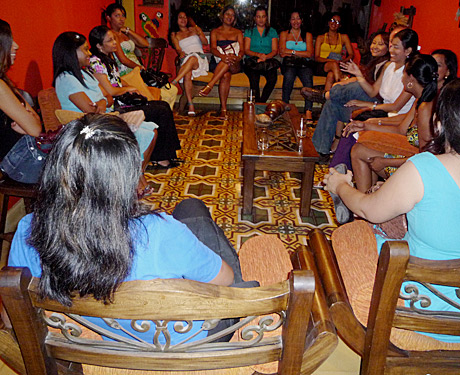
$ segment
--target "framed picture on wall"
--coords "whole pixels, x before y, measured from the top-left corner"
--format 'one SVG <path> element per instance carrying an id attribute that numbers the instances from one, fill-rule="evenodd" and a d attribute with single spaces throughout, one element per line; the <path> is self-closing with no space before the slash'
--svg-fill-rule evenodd
<path id="1" fill-rule="evenodd" d="M 143 0 L 143 6 L 163 6 L 164 4 L 164 0 Z"/>

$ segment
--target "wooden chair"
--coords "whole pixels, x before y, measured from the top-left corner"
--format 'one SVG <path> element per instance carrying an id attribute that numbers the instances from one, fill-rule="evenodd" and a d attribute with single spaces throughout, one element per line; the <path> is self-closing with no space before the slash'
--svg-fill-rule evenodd
<path id="1" fill-rule="evenodd" d="M 145 48 L 141 48 L 142 57 L 141 57 L 146 69 L 152 68 L 156 72 L 162 71 L 161 69 L 165 53 L 165 49 L 167 48 L 168 44 L 166 39 L 160 38 L 147 38 L 149 42 L 149 47 Z"/>
<path id="2" fill-rule="evenodd" d="M 350 303 L 345 287 L 346 281 L 342 276 L 334 253 L 328 241 L 322 232 L 316 229 L 309 236 L 309 246 L 313 250 L 321 281 L 316 284 L 318 289 L 322 283 L 331 314 L 339 335 L 349 347 L 362 357 L 361 374 L 460 374 L 460 344 L 444 343 L 413 331 L 419 331 L 453 335 L 460 335 L 460 313 L 442 313 L 431 314 L 412 308 L 406 308 L 399 298 L 402 282 L 411 281 L 460 287 L 460 259 L 450 261 L 430 261 L 410 256 L 407 243 L 402 241 L 386 242 L 379 257 L 373 290 L 368 315 L 367 328 L 358 320 L 359 300 L 353 297 L 354 303 Z M 356 248 L 357 258 L 359 258 L 361 248 Z M 362 264 L 357 264 L 358 273 Z M 413 294 L 416 300 L 417 289 Z"/>
<path id="3" fill-rule="evenodd" d="M 3 241 L 5 240 L 11 243 L 13 237 L 15 232 L 5 232 L 6 228 L 6 223 L 9 199 L 11 197 L 23 198 L 25 207 L 26 213 L 32 212 L 32 205 L 36 197 L 36 184 L 28 184 L 17 182 L 8 178 L 5 178 L 0 181 L 0 260 L 2 255 Z"/>
<path id="4" fill-rule="evenodd" d="M 45 131 L 52 131 L 58 129 L 61 125 L 61 124 L 55 114 L 56 109 L 62 109 L 54 87 L 46 89 L 42 90 L 38 93 L 38 100 L 43 121 L 44 125 Z"/>
<path id="5" fill-rule="evenodd" d="M 70 309 L 54 301 L 40 300 L 37 294 L 38 279 L 31 278 L 29 269 L 7 267 L 0 272 L 0 294 L 13 328 L 28 374 L 58 374 L 57 369 L 66 374 L 81 373 L 81 363 L 118 368 L 152 370 L 174 370 L 189 371 L 203 369 L 231 368 L 279 360 L 278 374 L 311 373 L 324 359 L 321 340 L 330 342 L 331 335 L 336 339 L 333 327 L 326 327 L 333 333 L 322 335 L 324 326 L 315 321 L 309 321 L 313 301 L 315 280 L 312 271 L 294 270 L 287 281 L 260 288 L 242 289 L 223 287 L 186 280 L 165 280 L 135 281 L 123 283 L 115 294 L 113 304 L 105 305 L 89 297 L 75 298 Z M 217 319 L 243 316 L 242 321 L 230 330 L 241 329 L 241 340 L 228 343 L 209 343 L 212 339 L 206 339 L 202 342 L 179 344 L 170 347 L 157 343 L 140 343 L 135 340 L 105 341 L 86 339 L 80 336 L 82 330 L 68 318 L 84 323 L 80 315 L 146 321 L 157 323 L 161 320 Z M 258 324 L 242 328 L 256 316 L 276 313 L 283 318 L 278 320 L 271 318 L 261 320 Z M 9 365 L 18 367 L 17 349 L 11 349 L 9 353 L 3 352 Z M 274 337 L 264 337 L 264 333 L 282 324 L 282 334 Z M 306 351 L 310 354 L 313 370 L 303 371 Z M 6 330 L 0 330 L 0 342 L 11 341 L 11 336 L 5 335 Z M 62 331 L 48 330 L 47 325 L 59 327 Z M 318 317 L 325 310 L 321 309 L 312 317 Z M 46 318 L 42 311 L 54 312 Z M 320 334 L 320 340 L 314 340 Z"/>

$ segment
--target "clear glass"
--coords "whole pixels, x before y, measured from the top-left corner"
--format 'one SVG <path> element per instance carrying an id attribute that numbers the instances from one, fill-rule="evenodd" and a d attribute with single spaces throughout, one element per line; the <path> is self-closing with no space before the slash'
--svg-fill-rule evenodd
<path id="1" fill-rule="evenodd" d="M 258 149 L 262 151 L 262 152 L 268 149 L 269 147 L 269 136 L 265 130 L 266 129 L 263 129 L 258 132 L 257 145 Z"/>
<path id="2" fill-rule="evenodd" d="M 247 93 L 247 103 L 249 104 L 253 104 L 254 102 L 254 90 L 250 89 L 249 89 Z"/>
<path id="3" fill-rule="evenodd" d="M 304 124 L 304 120 L 305 119 L 301 118 L 300 127 L 296 132 L 298 138 L 305 138 L 306 136 L 306 129 Z"/>

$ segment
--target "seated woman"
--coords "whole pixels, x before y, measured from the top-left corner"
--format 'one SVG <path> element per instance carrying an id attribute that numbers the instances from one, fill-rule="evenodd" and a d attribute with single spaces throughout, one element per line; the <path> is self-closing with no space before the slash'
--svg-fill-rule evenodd
<path id="1" fill-rule="evenodd" d="M 308 32 L 304 32 L 305 37 L 302 36 L 302 19 L 298 10 L 293 10 L 290 16 L 290 29 L 285 31 L 281 32 L 280 36 L 279 45 L 280 56 L 284 58 L 281 69 L 283 75 L 282 98 L 283 102 L 288 103 L 293 89 L 295 80 L 298 75 L 304 87 L 313 87 L 313 62 L 312 58 L 314 53 L 313 48 L 313 39 L 312 34 Z M 312 102 L 306 99 L 305 104 L 306 122 L 312 124 Z"/>
<path id="2" fill-rule="evenodd" d="M 53 65 L 53 85 L 56 89 L 56 93 L 60 102 L 62 109 L 87 113 L 104 113 L 112 111 L 113 100 L 111 96 L 106 98 L 99 87 L 99 81 L 86 69 L 90 64 L 90 58 L 91 54 L 85 37 L 81 34 L 74 32 L 64 32 L 57 37 L 52 49 Z M 135 111 L 120 115 L 133 122 L 129 122 L 133 129 L 141 151 L 143 171 L 145 169 L 155 145 L 154 132 L 157 125 L 151 122 L 144 122 L 145 116 L 142 111 Z M 144 191 L 150 192 L 146 182 L 142 174 L 140 184 L 140 195 Z"/>
<path id="3" fill-rule="evenodd" d="M 106 26 L 97 26 L 91 30 L 89 37 L 91 47 L 91 51 L 93 55 L 90 59 L 90 66 L 86 68 L 95 76 L 101 86 L 107 93 L 115 98 L 128 92 L 137 92 L 136 88 L 126 85 L 120 77 L 118 69 L 112 54 L 118 49 L 113 32 Z M 177 162 L 173 159 L 177 159 L 176 150 L 180 150 L 180 143 L 177 132 L 172 111 L 167 103 L 161 100 L 151 101 L 144 105 L 139 105 L 121 110 L 123 111 L 136 109 L 144 112 L 147 121 L 154 121 L 158 126 L 158 135 L 156 143 L 150 158 L 156 168 L 171 168 L 177 166 Z"/>
<path id="4" fill-rule="evenodd" d="M 434 260 L 444 260 L 460 258 L 459 246 L 460 236 L 457 225 L 460 219 L 460 121 L 460 82 L 457 78 L 443 88 L 438 100 L 434 128 L 434 145 L 437 153 L 423 152 L 412 157 L 405 163 L 373 194 L 365 194 L 351 187 L 352 173 L 341 174 L 332 168 L 324 180 L 326 190 L 338 194 L 348 208 L 358 215 L 373 223 L 380 223 L 406 213 L 408 224 L 408 231 L 403 239 L 408 242 L 411 255 L 416 257 Z M 459 311 L 422 286 L 418 284 L 419 294 L 429 296 L 431 302 L 428 307 L 417 304 L 418 308 L 429 310 Z M 438 290 L 448 298 L 458 304 L 460 300 L 455 287 L 439 287 Z M 441 341 L 452 342 L 460 342 L 460 336 L 436 335 L 420 332 Z M 334 250 L 338 258 L 347 250 L 337 246 Z M 408 307 L 410 301 L 404 301 Z M 369 259 L 362 259 L 364 264 Z M 369 275 L 372 279 L 375 275 Z"/>
<path id="5" fill-rule="evenodd" d="M 246 57 L 244 63 L 244 72 L 248 77 L 250 84 L 250 89 L 253 90 L 255 101 L 265 103 L 270 96 L 277 82 L 277 70 L 279 66 L 279 62 L 273 58 L 278 54 L 278 33 L 269 25 L 266 7 L 259 6 L 255 9 L 254 18 L 254 25 L 252 29 L 245 30 L 244 37 L 244 49 Z M 266 83 L 260 96 L 260 75 L 265 77 Z"/>
<path id="6" fill-rule="evenodd" d="M 38 148 L 34 137 L 38 136 L 42 129 L 39 117 L 27 102 L 21 95 L 18 90 L 5 74 L 14 63 L 19 46 L 14 42 L 10 25 L 5 21 L 0 19 L 0 134 L 1 138 L 0 145 L 0 180 L 5 175 L 16 181 L 26 183 L 37 183 L 46 154 Z"/>
<path id="7" fill-rule="evenodd" d="M 230 82 L 232 74 L 239 73 L 241 68 L 241 60 L 244 55 L 243 40 L 243 36 L 242 32 L 234 27 L 236 20 L 236 14 L 233 5 L 228 5 L 222 9 L 220 17 L 222 25 L 211 31 L 211 51 L 213 55 L 211 59 L 209 68 L 214 74 L 212 79 L 199 93 L 200 96 L 207 96 L 215 84 L 220 80 L 219 87 L 219 97 L 221 105 L 220 114 L 221 119 L 227 120 L 227 100 L 230 89 Z"/>
<path id="8" fill-rule="evenodd" d="M 368 121 L 364 122 L 353 121 L 348 124 L 344 131 L 345 135 L 358 131 L 365 131 L 361 133 L 357 143 L 353 147 L 351 153 L 351 160 L 357 188 L 360 192 L 365 192 L 377 182 L 377 175 L 385 178 L 394 172 L 394 168 L 400 167 L 407 159 L 397 153 L 407 151 L 408 156 L 414 155 L 418 150 L 422 151 L 432 138 L 430 125 L 432 116 L 432 106 L 437 93 L 438 66 L 434 58 L 429 55 L 415 55 L 406 64 L 402 80 L 405 91 L 413 95 L 416 99 L 411 109 L 400 123 L 386 124 L 384 122 L 376 123 Z M 364 143 L 364 139 L 375 141 L 375 146 Z M 380 135 L 381 132 L 390 134 Z"/>
<path id="9" fill-rule="evenodd" d="M 170 36 L 173 45 L 181 60 L 181 65 L 176 77 L 171 83 L 176 85 L 184 79 L 184 86 L 188 104 L 188 116 L 193 117 L 197 115 L 192 101 L 193 97 L 192 93 L 193 87 L 192 79 L 203 75 L 207 75 L 209 68 L 209 63 L 203 52 L 203 45 L 207 45 L 208 41 L 201 28 L 196 25 L 193 20 L 188 17 L 185 11 L 179 11 L 177 21 L 173 26 Z"/>
<path id="10" fill-rule="evenodd" d="M 140 64 L 139 60 L 134 52 L 136 47 L 148 47 L 149 45 L 146 39 L 128 27 L 125 27 L 126 15 L 126 9 L 120 4 L 116 3 L 112 3 L 103 11 L 102 18 L 106 20 L 112 30 L 117 44 L 117 48 L 114 52 L 117 65 L 121 76 L 122 76 L 130 72 L 133 68 L 138 67 L 142 70 L 144 66 Z"/>
<path id="11" fill-rule="evenodd" d="M 120 117 L 104 115 L 89 114 L 66 125 L 46 161 L 34 213 L 26 216 L 20 222 L 11 247 L 8 265 L 28 267 L 34 277 L 40 277 L 39 288 L 40 295 L 57 301 L 65 305 L 71 305 L 71 295 L 77 291 L 81 296 L 92 295 L 97 299 L 110 304 L 113 293 L 122 282 L 132 280 L 148 280 L 158 278 L 171 278 L 186 279 L 226 286 L 242 281 L 237 253 L 230 245 L 223 232 L 213 221 L 207 209 L 201 201 L 194 199 L 182 201 L 175 209 L 172 216 L 153 211 L 137 200 L 135 190 L 141 173 L 139 148 L 136 139 L 125 122 Z M 180 342 L 182 338 L 198 333 L 192 340 L 197 340 L 207 337 L 208 331 L 199 332 L 201 325 L 196 322 L 187 334 L 178 334 L 170 322 L 169 329 L 173 344 Z M 149 342 L 153 342 L 154 328 L 142 333 L 132 328 L 131 321 L 121 321 L 122 328 Z M 122 336 L 129 337 L 126 333 L 113 329 L 100 319 L 88 318 L 95 323 Z"/>
<path id="12" fill-rule="evenodd" d="M 375 110 L 369 117 L 393 116 L 399 114 L 404 114 L 408 112 L 414 100 L 409 93 L 403 92 L 403 86 L 401 80 L 406 59 L 417 53 L 418 41 L 418 34 L 414 31 L 407 28 L 396 33 L 397 29 L 393 31 L 396 35 L 390 35 L 390 49 L 391 55 L 390 62 L 386 63 L 383 71 L 373 84 L 367 82 L 358 66 L 352 62 L 346 63 L 345 70 L 356 76 L 357 81 L 344 86 L 336 85 L 331 89 L 330 98 L 323 107 L 321 115 L 312 138 L 313 143 L 318 153 L 328 160 L 330 151 L 335 135 L 338 121 L 348 122 L 352 114 L 352 109 L 359 106 Z M 378 94 L 384 99 L 382 105 L 376 98 Z M 359 100 L 351 100 L 356 98 L 367 99 L 363 101 Z M 369 103 L 367 100 L 375 100 Z"/>
<path id="13" fill-rule="evenodd" d="M 457 68 L 458 64 L 456 55 L 451 50 L 436 50 L 431 54 L 437 62 L 438 67 L 437 90 L 439 91 L 444 85 L 457 76 Z M 397 160 L 390 160 L 394 167 L 388 166 L 385 167 L 385 175 L 391 174 L 398 165 L 403 162 L 402 157 L 414 155 L 418 146 L 421 150 L 426 142 L 419 144 L 418 137 L 417 127 L 410 126 L 407 140 L 414 146 L 407 145 L 410 150 L 398 149 L 404 152 L 402 156 L 397 153 L 393 153 L 388 150 L 384 150 L 380 147 L 375 148 L 381 151 L 390 152 L 385 163 L 389 162 L 390 155 Z M 333 167 L 343 162 L 349 169 L 353 169 L 350 156 L 352 148 L 356 142 L 355 136 L 347 136 L 340 139 L 339 146 L 329 165 Z M 414 121 L 415 106 L 413 105 L 410 111 L 405 115 L 386 118 L 370 118 L 364 121 L 364 128 L 369 124 L 373 126 L 384 124 L 397 125 L 405 121 Z M 382 164 L 383 160 L 377 157 L 372 162 Z M 426 140 L 431 139 L 431 135 L 425 133 Z M 418 116 L 419 120 L 424 117 L 419 111 Z M 418 130 L 424 128 L 423 124 L 418 126 Z M 389 139 L 389 143 L 392 136 L 388 135 L 384 136 Z M 367 134 L 364 138 L 372 137 L 372 135 Z M 382 142 L 376 142 L 375 141 L 374 146 Z M 363 129 L 358 125 L 358 129 Z M 341 130 L 337 126 L 337 131 Z M 430 122 L 427 117 L 426 121 Z M 420 133 L 424 133 L 423 129 Z M 427 111 L 427 116 L 430 116 Z M 429 125 L 426 122 L 425 126 Z"/>
<path id="14" fill-rule="evenodd" d="M 333 13 L 331 18 L 328 22 L 328 31 L 323 35 L 318 35 L 315 44 L 315 59 L 317 63 L 317 74 L 326 75 L 325 91 L 330 90 L 334 82 L 340 81 L 342 73 L 340 72 L 339 61 L 345 62 L 353 59 L 354 53 L 348 35 L 338 33 L 341 23 L 341 16 L 337 13 Z M 347 56 L 342 59 L 342 54 L 344 49 L 346 50 Z"/>

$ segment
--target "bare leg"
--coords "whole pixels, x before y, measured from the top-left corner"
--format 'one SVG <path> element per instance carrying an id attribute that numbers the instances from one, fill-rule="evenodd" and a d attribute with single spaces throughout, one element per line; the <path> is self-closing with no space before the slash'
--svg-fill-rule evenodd
<path id="1" fill-rule="evenodd" d="M 144 172 L 150 160 L 150 157 L 152 153 L 155 146 L 158 134 L 157 130 L 155 128 L 154 133 L 154 137 L 148 148 L 144 151 L 143 155 L 144 159 L 142 163 L 142 173 L 139 180 L 138 189 L 138 195 L 140 195 L 144 192 L 148 185 L 148 184 L 144 176 Z"/>
<path id="2" fill-rule="evenodd" d="M 341 76 L 340 68 L 339 67 L 338 62 L 334 61 L 328 61 L 324 66 L 324 71 L 328 73 L 325 88 L 326 91 L 329 91 L 331 88 L 333 83 L 339 81 Z"/>
<path id="3" fill-rule="evenodd" d="M 191 70 L 185 74 L 184 79 L 184 86 L 188 104 L 189 104 L 189 112 L 193 112 L 195 111 L 194 106 L 192 102 L 193 98 L 192 93 L 193 89 L 192 74 Z"/>
<path id="4" fill-rule="evenodd" d="M 178 73 L 173 82 L 179 82 L 183 77 L 184 79 L 185 75 L 192 72 L 192 70 L 197 69 L 199 65 L 198 60 L 196 56 L 192 56 L 181 66 Z"/>
<path id="5" fill-rule="evenodd" d="M 377 181 L 377 174 L 373 172 L 368 162 L 369 158 L 379 156 L 383 157 L 385 153 L 377 151 L 371 149 L 364 146 L 358 143 L 352 148 L 351 154 L 351 158 L 354 175 L 357 189 L 364 193 Z"/>
<path id="6" fill-rule="evenodd" d="M 325 91 L 329 91 L 331 88 L 334 82 L 334 76 L 332 72 L 329 72 L 326 77 L 325 90 Z"/>
<path id="7" fill-rule="evenodd" d="M 213 78 L 212 79 L 208 84 L 209 88 L 210 86 L 209 92 L 216 83 L 216 82 L 220 80 L 229 69 L 229 65 L 220 61 L 217 66 L 214 72 Z"/>
<path id="8" fill-rule="evenodd" d="M 230 89 L 230 83 L 232 75 L 230 72 L 226 72 L 222 77 L 219 86 L 219 97 L 221 105 L 221 112 L 227 111 L 227 101 Z"/>

